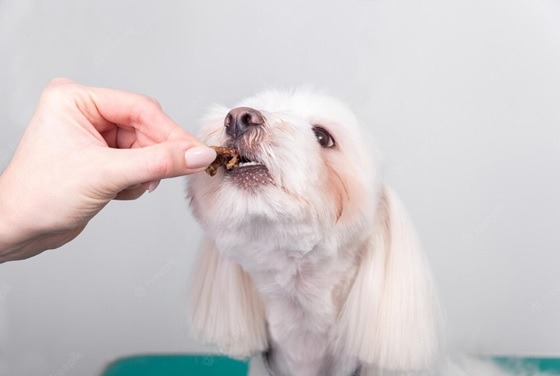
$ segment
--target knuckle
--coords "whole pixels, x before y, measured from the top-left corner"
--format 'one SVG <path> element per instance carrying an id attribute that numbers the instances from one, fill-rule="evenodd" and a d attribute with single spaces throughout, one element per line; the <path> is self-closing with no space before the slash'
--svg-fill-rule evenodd
<path id="1" fill-rule="evenodd" d="M 159 179 L 160 178 L 165 177 L 169 174 L 170 170 L 171 152 L 164 150 L 159 150 L 149 162 L 147 166 L 147 170 L 148 176 L 154 177 Z"/>
<path id="2" fill-rule="evenodd" d="M 49 84 L 47 85 L 46 90 L 49 91 L 59 91 L 68 89 L 73 83 L 74 82 L 66 78 L 56 78 L 52 80 L 51 80 Z"/>
<path id="3" fill-rule="evenodd" d="M 58 77 L 51 80 L 48 86 L 59 86 L 71 84 L 73 83 L 73 81 L 67 78 L 63 77 Z"/>
<path id="4" fill-rule="evenodd" d="M 151 103 L 151 105 L 154 109 L 161 110 L 162 108 L 162 106 L 160 102 L 154 98 L 147 96 L 146 95 L 146 100 Z"/>
<path id="5" fill-rule="evenodd" d="M 135 107 L 134 115 L 131 120 L 136 124 L 142 124 L 149 123 L 156 115 L 162 111 L 161 104 L 156 100 L 152 98 L 145 96 L 141 95 L 138 100 Z"/>
<path id="6" fill-rule="evenodd" d="M 70 91 L 74 82 L 68 79 L 64 78 L 56 78 L 50 81 L 50 82 L 44 90 L 43 95 L 46 99 L 51 100 L 67 95 Z"/>
<path id="7" fill-rule="evenodd" d="M 139 106 L 147 111 L 161 111 L 162 107 L 159 101 L 158 101 L 154 98 L 144 95 L 140 95 L 139 98 Z"/>

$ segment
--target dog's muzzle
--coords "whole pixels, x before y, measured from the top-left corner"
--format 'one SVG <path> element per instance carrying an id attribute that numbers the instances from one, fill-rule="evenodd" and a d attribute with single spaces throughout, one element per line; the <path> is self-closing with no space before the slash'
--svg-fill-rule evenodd
<path id="1" fill-rule="evenodd" d="M 228 147 L 238 150 L 239 154 L 239 163 L 237 168 L 227 171 L 226 176 L 239 187 L 247 190 L 254 190 L 255 188 L 273 183 L 273 180 L 266 166 L 260 161 L 258 155 L 255 155 L 255 145 L 247 143 L 243 136 L 252 130 L 265 125 L 265 118 L 259 111 L 248 107 L 239 107 L 231 110 L 225 117 L 224 122 L 225 131 L 229 138 Z"/>

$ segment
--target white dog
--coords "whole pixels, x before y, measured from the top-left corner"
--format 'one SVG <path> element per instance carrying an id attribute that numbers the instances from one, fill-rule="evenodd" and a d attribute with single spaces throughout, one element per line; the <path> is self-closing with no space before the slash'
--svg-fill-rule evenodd
<path id="1" fill-rule="evenodd" d="M 268 91 L 246 100 L 233 110 L 217 107 L 206 120 L 201 137 L 209 145 L 222 145 L 237 149 L 242 157 L 239 167 L 229 171 L 221 168 L 213 178 L 203 173 L 190 177 L 189 196 L 194 214 L 208 235 L 195 270 L 192 298 L 190 304 L 192 326 L 199 339 L 216 345 L 227 355 L 246 358 L 263 352 L 268 372 L 274 375 L 408 375 L 440 372 L 442 361 L 441 320 L 431 275 L 406 214 L 394 193 L 381 182 L 376 162 L 368 150 L 355 117 L 349 109 L 333 98 L 303 90 L 287 93 Z"/>

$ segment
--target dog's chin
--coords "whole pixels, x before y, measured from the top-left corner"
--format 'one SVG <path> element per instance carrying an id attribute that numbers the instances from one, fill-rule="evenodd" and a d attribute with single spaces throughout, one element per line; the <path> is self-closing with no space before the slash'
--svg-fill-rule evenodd
<path id="1" fill-rule="evenodd" d="M 250 192 L 256 192 L 259 188 L 273 185 L 274 181 L 268 169 L 265 165 L 254 162 L 241 163 L 240 166 L 231 170 L 227 170 L 225 174 L 224 179 L 229 182 L 234 186 L 239 189 Z"/>

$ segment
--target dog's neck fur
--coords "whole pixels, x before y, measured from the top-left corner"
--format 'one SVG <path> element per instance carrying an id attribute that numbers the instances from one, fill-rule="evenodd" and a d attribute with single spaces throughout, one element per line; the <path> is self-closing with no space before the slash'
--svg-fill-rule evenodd
<path id="1" fill-rule="evenodd" d="M 300 252 L 275 250 L 268 265 L 261 263 L 257 268 L 247 269 L 264 304 L 268 328 L 270 365 L 275 375 L 351 375 L 358 365 L 355 359 L 343 357 L 333 346 L 332 336 L 337 319 L 357 270 L 360 244 L 353 244 L 343 250 L 334 250 L 338 257 L 320 258 L 315 255 L 330 252 L 318 246 L 304 255 Z"/>

